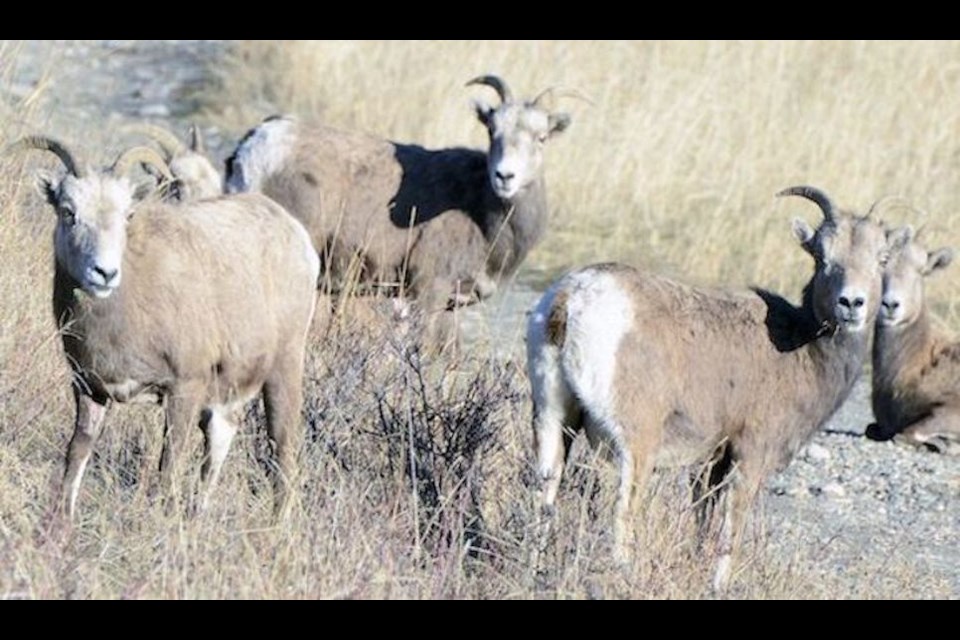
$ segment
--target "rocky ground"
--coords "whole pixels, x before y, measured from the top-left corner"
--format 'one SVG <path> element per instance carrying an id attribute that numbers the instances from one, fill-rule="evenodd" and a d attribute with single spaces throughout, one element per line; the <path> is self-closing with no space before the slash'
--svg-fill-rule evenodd
<path id="1" fill-rule="evenodd" d="M 825 571 L 849 581 L 849 595 L 870 594 L 874 585 L 886 584 L 885 593 L 902 589 L 903 598 L 960 597 L 960 545 L 956 544 L 960 517 L 960 460 L 865 439 L 862 433 L 872 418 L 867 380 L 863 378 L 844 407 L 790 466 L 769 483 L 763 502 L 768 538 L 787 558 L 814 559 Z M 11 95 L 0 95 L 0 106 L 30 94 L 39 82 L 47 83 L 40 97 L 51 107 L 46 132 L 76 130 L 75 121 L 103 121 L 106 125 L 146 118 L 184 133 L 194 107 L 193 91 L 210 80 L 203 64 L 223 52 L 223 41 L 90 41 L 84 42 L 28 41 L 20 51 Z M 484 313 L 499 315 L 499 325 L 508 327 L 513 341 L 523 312 L 537 294 L 520 286 L 495 301 Z M 205 131 L 212 154 L 221 162 L 235 142 L 212 127 Z M 901 570 L 905 565 L 913 568 L 906 581 Z"/>

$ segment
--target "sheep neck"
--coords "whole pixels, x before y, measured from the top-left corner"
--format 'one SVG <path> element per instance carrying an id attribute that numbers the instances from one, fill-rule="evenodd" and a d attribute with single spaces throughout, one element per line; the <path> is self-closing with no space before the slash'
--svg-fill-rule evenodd
<path id="1" fill-rule="evenodd" d="M 481 226 L 485 237 L 490 245 L 490 250 L 487 262 L 488 273 L 497 277 L 505 277 L 514 273 L 530 251 L 541 240 L 546 230 L 548 213 L 545 183 L 543 176 L 539 174 L 536 179 L 510 199 L 499 199 L 490 189 L 491 197 L 498 198 L 501 206 L 489 208 L 486 219 L 482 221 Z"/>
<path id="2" fill-rule="evenodd" d="M 869 352 L 869 331 L 853 333 L 828 328 L 817 320 L 814 309 L 812 285 L 808 284 L 804 289 L 802 306 L 794 307 L 774 294 L 758 292 L 766 300 L 769 310 L 767 324 L 771 339 L 780 352 L 790 352 L 797 358 L 807 363 L 801 369 L 806 371 L 810 380 L 819 390 L 822 412 L 821 420 L 810 421 L 810 433 L 817 429 L 847 398 L 860 375 Z"/>
<path id="3" fill-rule="evenodd" d="M 916 367 L 911 363 L 926 362 L 929 352 L 935 349 L 935 337 L 930 316 L 925 305 L 915 320 L 905 326 L 891 327 L 877 325 L 872 356 L 872 400 L 875 417 L 885 428 L 896 428 L 915 419 L 909 415 L 914 411 L 907 389 L 911 386 L 907 383 L 916 373 Z"/>

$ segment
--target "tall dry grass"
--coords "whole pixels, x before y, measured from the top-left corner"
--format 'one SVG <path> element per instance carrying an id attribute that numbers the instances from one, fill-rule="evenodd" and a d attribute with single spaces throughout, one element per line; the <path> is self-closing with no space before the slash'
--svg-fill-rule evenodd
<path id="1" fill-rule="evenodd" d="M 637 559 L 624 571 L 608 564 L 608 525 L 614 491 L 611 470 L 578 440 L 559 500 L 558 522 L 541 575 L 531 569 L 533 513 L 528 383 L 516 348 L 497 358 L 482 344 L 453 361 L 432 361 L 417 354 L 406 335 L 384 330 L 375 310 L 366 320 L 316 325 L 307 364 L 301 492 L 288 521 L 273 523 L 261 407 L 252 403 L 228 458 L 212 509 L 198 519 L 164 512 L 153 500 L 163 425 L 157 407 L 115 407 L 81 487 L 78 520 L 71 526 L 55 515 L 56 500 L 72 419 L 69 380 L 50 310 L 52 215 L 33 189 L 35 168 L 50 159 L 2 157 L 0 169 L 0 598 L 396 598 L 709 598 L 710 568 L 693 547 L 685 484 L 667 474 L 637 511 Z M 484 144 L 482 129 L 471 113 L 465 81 L 477 73 L 497 72 L 525 95 L 552 86 L 573 88 L 591 98 L 557 103 L 574 114 L 574 126 L 549 146 L 547 166 L 555 212 L 548 237 L 525 267 L 530 277 L 598 259 L 628 259 L 707 281 L 753 282 L 791 291 L 810 267 L 789 236 L 790 215 L 816 216 L 815 207 L 771 200 L 774 191 L 799 181 L 816 184 L 857 207 L 892 193 L 931 213 L 924 219 L 939 244 L 956 244 L 951 192 L 956 71 L 944 63 L 955 58 L 957 43 L 452 42 L 237 42 L 229 59 L 215 62 L 221 81 L 204 96 L 206 119 L 235 136 L 271 111 L 284 110 L 427 145 Z M 949 588 L 908 564 L 885 567 L 883 582 L 866 573 L 856 583 L 821 566 L 798 540 L 795 554 L 779 557 L 764 547 L 761 512 L 754 541 L 745 546 L 732 598 L 902 598 L 901 584 L 915 584 L 925 597 L 949 596 Z M 49 122 L 37 93 L 56 91 L 56 84 L 38 83 L 34 92 L 8 91 L 18 62 L 16 44 L 0 42 L 0 146 Z M 77 122 L 73 131 L 50 131 L 90 152 L 107 136 L 98 122 Z M 187 438 L 188 463 L 178 489 L 187 494 L 195 489 L 201 438 L 198 429 Z M 933 286 L 939 311 L 954 319 L 955 278 L 942 278 Z"/>
<path id="2" fill-rule="evenodd" d="M 546 167 L 553 214 L 548 236 L 527 260 L 526 271 L 552 273 L 587 262 L 613 259 L 654 266 L 697 281 L 769 286 L 789 294 L 797 292 L 809 270 L 808 257 L 794 246 L 788 222 L 795 214 L 816 219 L 817 207 L 795 199 L 777 200 L 772 196 L 784 187 L 806 183 L 822 187 L 842 205 L 863 210 L 884 196 L 898 196 L 919 212 L 892 205 L 881 217 L 927 227 L 930 243 L 959 245 L 957 215 L 960 124 L 960 41 L 256 41 L 236 43 L 231 59 L 219 69 L 221 80 L 206 96 L 207 111 L 228 129 L 239 132 L 279 110 L 338 126 L 363 129 L 394 140 L 429 145 L 485 146 L 485 132 L 471 112 L 472 98 L 494 99 L 491 91 L 463 84 L 480 73 L 497 72 L 521 95 L 532 96 L 549 87 L 583 94 L 590 102 L 573 97 L 560 98 L 555 106 L 573 114 L 572 127 L 548 145 Z M 956 321 L 960 278 L 931 280 L 931 298 L 939 312 Z"/>

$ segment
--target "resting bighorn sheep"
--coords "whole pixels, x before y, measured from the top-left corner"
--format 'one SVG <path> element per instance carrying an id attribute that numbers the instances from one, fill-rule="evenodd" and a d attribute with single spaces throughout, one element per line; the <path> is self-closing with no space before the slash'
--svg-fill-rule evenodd
<path id="1" fill-rule="evenodd" d="M 720 530 L 719 558 L 713 585 L 722 590 L 729 578 L 733 557 L 747 515 L 765 478 L 787 465 L 795 453 L 846 399 L 862 369 L 881 293 L 881 267 L 887 244 L 882 226 L 867 217 L 837 210 L 826 194 L 812 187 L 790 187 L 777 195 L 799 195 L 818 204 L 825 218 L 816 230 L 798 218 L 792 227 L 802 247 L 814 258 L 815 267 L 798 308 L 768 290 L 726 291 L 695 287 L 620 264 L 593 265 L 571 272 L 552 285 L 536 305 L 527 323 L 528 370 L 532 386 L 534 442 L 540 479 L 539 501 L 544 515 L 550 515 L 572 439 L 583 429 L 593 446 L 601 446 L 620 469 L 613 532 L 614 554 L 621 562 L 627 558 L 628 516 L 632 491 L 641 491 L 654 468 L 709 463 L 715 465 L 702 483 L 728 495 Z"/>
<path id="2" fill-rule="evenodd" d="M 883 296 L 876 322 L 872 377 L 872 404 L 876 423 L 867 428 L 868 437 L 883 440 L 890 438 L 947 453 L 960 454 L 960 343 L 934 324 L 924 296 L 924 278 L 950 264 L 954 256 L 953 249 L 943 248 L 929 252 L 915 241 L 913 228 L 908 226 L 899 236 L 891 240 L 890 257 L 883 275 Z"/>
<path id="3" fill-rule="evenodd" d="M 477 101 L 476 114 L 489 132 L 489 152 L 464 148 L 427 149 L 324 126 L 309 128 L 291 117 L 270 117 L 246 134 L 226 163 L 226 192 L 260 191 L 275 199 L 305 224 L 321 257 L 323 276 L 320 285 L 334 294 L 349 287 L 411 296 L 429 314 L 476 302 L 493 295 L 499 281 L 513 273 L 546 231 L 548 212 L 542 152 L 548 139 L 569 126 L 569 115 L 549 112 L 542 102 L 549 90 L 532 100 L 518 102 L 502 79 L 490 75 L 471 79 L 466 85 L 487 85 L 496 91 L 502 103 L 494 108 Z"/>
<path id="4" fill-rule="evenodd" d="M 223 194 L 223 178 L 207 155 L 200 130 L 195 124 L 190 127 L 190 145 L 188 146 L 169 130 L 151 123 L 136 123 L 122 127 L 122 131 L 133 133 L 144 133 L 160 145 L 172 179 L 164 192 L 167 199 L 180 202 L 216 197 Z M 155 174 L 155 178 L 161 177 Z"/>
<path id="5" fill-rule="evenodd" d="M 38 136 L 21 139 L 13 148 L 49 151 L 56 155 L 67 169 L 64 176 L 43 175 L 39 184 L 58 217 L 54 237 L 55 266 L 53 308 L 73 377 L 76 412 L 74 432 L 67 451 L 62 500 L 67 514 L 73 518 L 81 479 L 111 402 L 145 401 L 164 402 L 165 422 L 160 468 L 164 490 L 171 490 L 174 458 L 188 426 L 199 424 L 205 435 L 202 506 L 207 503 L 237 428 L 230 414 L 262 391 L 269 432 L 279 469 L 275 477 L 277 507 L 286 504 L 286 484 L 295 471 L 292 443 L 300 419 L 305 338 L 312 318 L 319 261 L 303 227 L 279 205 L 259 194 L 246 194 L 174 205 L 153 199 L 137 202 L 127 172 L 136 162 L 148 162 L 169 178 L 163 159 L 153 150 L 142 146 L 121 154 L 110 168 L 99 171 L 83 165 L 58 141 Z"/>

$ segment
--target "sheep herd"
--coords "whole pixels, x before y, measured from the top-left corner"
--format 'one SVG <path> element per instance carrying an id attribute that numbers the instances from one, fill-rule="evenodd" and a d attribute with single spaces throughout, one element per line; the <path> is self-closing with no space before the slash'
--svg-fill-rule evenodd
<path id="1" fill-rule="evenodd" d="M 85 162 L 55 138 L 36 134 L 13 143 L 6 152 L 45 151 L 59 158 L 63 170 L 41 176 L 39 189 L 56 214 L 53 310 L 70 368 L 76 411 L 59 500 L 72 519 L 83 475 L 110 404 L 140 401 L 162 403 L 165 417 L 160 469 L 165 498 L 179 505 L 171 480 L 179 441 L 197 425 L 205 434 L 200 509 L 208 502 L 237 428 L 236 415 L 245 403 L 262 393 L 272 448 L 276 512 L 282 516 L 296 482 L 305 350 L 319 292 L 335 295 L 386 295 L 412 305 L 424 321 L 423 345 L 442 356 L 458 343 L 452 312 L 490 298 L 548 231 L 549 210 L 543 168 L 545 145 L 571 124 L 570 115 L 547 108 L 549 90 L 531 99 L 517 99 L 502 78 L 485 74 L 466 83 L 494 90 L 498 104 L 476 103 L 476 116 L 489 134 L 489 149 L 430 149 L 327 126 L 310 127 L 291 116 L 269 116 L 243 136 L 221 173 L 209 159 L 196 129 L 187 145 L 163 128 L 145 124 L 129 127 L 160 145 L 132 147 L 101 168 Z M 573 269 L 553 283 L 529 312 L 526 339 L 538 491 L 540 548 L 550 535 L 553 507 L 571 443 L 580 431 L 616 465 L 619 479 L 613 524 L 613 556 L 623 562 L 630 556 L 630 504 L 656 468 L 701 465 L 697 501 L 707 521 L 717 512 L 719 531 L 714 586 L 722 590 L 729 582 L 734 551 L 752 505 L 766 478 L 782 468 L 847 399 L 867 360 L 872 357 L 874 423 L 866 434 L 956 454 L 960 440 L 960 345 L 933 328 L 923 296 L 923 279 L 952 262 L 953 251 L 922 247 L 912 226 L 889 228 L 872 215 L 842 210 L 819 188 L 793 185 L 778 193 L 815 203 L 822 217 L 815 226 L 798 217 L 792 226 L 797 242 L 814 263 L 798 307 L 774 291 L 700 288 L 624 264 L 600 263 Z M 139 166 L 152 177 L 146 186 L 129 176 Z"/>

